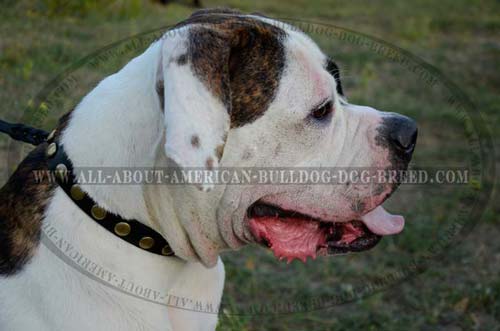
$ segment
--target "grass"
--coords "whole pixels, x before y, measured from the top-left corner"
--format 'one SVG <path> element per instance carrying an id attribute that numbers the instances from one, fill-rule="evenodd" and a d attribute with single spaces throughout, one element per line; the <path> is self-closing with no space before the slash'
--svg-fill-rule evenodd
<path id="1" fill-rule="evenodd" d="M 388 272 L 397 271 L 415 257 L 422 257 L 445 233 L 459 215 L 458 207 L 466 192 L 476 192 L 474 187 L 458 186 L 420 185 L 403 187 L 387 204 L 389 210 L 407 215 L 408 224 L 403 234 L 385 240 L 374 250 L 364 254 L 317 260 L 304 265 L 295 261 L 289 265 L 278 263 L 270 253 L 257 247 L 250 247 L 224 255 L 227 277 L 223 301 L 226 308 L 220 317 L 219 330 L 498 330 L 500 326 L 500 283 L 497 276 L 500 270 L 499 205 L 491 202 L 480 220 L 466 217 L 466 224 L 478 223 L 466 237 L 453 241 L 444 254 L 428 263 L 426 271 L 399 284 L 391 284 L 385 290 L 350 303 L 313 311 L 278 315 L 239 315 L 234 312 L 246 312 L 254 304 L 306 303 L 318 298 L 344 294 Z M 500 77 L 497 72 L 500 65 L 500 4 L 495 1 L 418 1 L 411 4 L 393 0 L 377 2 L 319 0 L 313 3 L 304 0 L 243 2 L 238 0 L 205 1 L 204 6 L 229 6 L 250 12 L 257 11 L 270 15 L 333 24 L 376 36 L 401 47 L 436 67 L 468 94 L 488 125 L 496 147 L 500 139 Z M 3 1 L 0 17 L 0 86 L 1 118 L 13 121 L 25 118 L 25 110 L 33 107 L 35 96 L 47 82 L 84 56 L 113 42 L 138 33 L 177 22 L 193 11 L 186 0 L 163 6 L 148 1 L 76 2 L 70 6 L 61 6 L 62 1 Z M 425 85 L 403 67 L 365 49 L 313 34 L 323 49 L 340 63 L 350 101 L 410 115 L 418 121 L 420 129 L 418 146 L 414 159 L 416 165 L 468 166 L 474 163 L 467 137 L 474 133 L 444 98 L 446 88 Z M 99 79 L 121 66 L 126 56 L 102 68 L 82 67 L 74 73 L 80 82 L 67 99 L 62 100 L 41 119 L 41 125 L 49 129 L 54 120 L 90 89 Z M 22 149 L 19 158 L 27 149 L 0 136 L 2 156 L 9 145 Z M 15 159 L 2 165 L 2 182 L 8 177 Z M 496 169 L 500 163 L 496 155 Z M 483 134 L 489 128 L 481 128 Z"/>

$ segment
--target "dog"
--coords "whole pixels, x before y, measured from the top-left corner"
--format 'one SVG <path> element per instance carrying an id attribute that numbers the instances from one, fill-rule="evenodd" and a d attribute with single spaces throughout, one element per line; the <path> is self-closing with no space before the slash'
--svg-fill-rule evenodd
<path id="1" fill-rule="evenodd" d="M 304 33 L 268 17 L 229 10 L 214 9 L 197 12 L 156 41 L 141 55 L 133 59 L 119 71 L 103 80 L 85 96 L 74 110 L 63 117 L 49 141 L 34 149 L 19 166 L 0 193 L 0 329 L 12 331 L 99 330 L 215 330 L 218 315 L 179 308 L 173 304 L 159 305 L 111 288 L 78 272 L 40 241 L 51 228 L 60 250 L 84 253 L 87 270 L 100 266 L 132 284 L 219 306 L 224 284 L 224 268 L 219 256 L 222 251 L 236 250 L 248 244 L 256 244 L 272 249 L 277 258 L 290 260 L 365 250 L 374 246 L 381 236 L 395 234 L 403 230 L 404 218 L 388 213 L 381 205 L 398 186 L 392 183 L 379 183 L 375 187 L 357 186 L 348 182 L 343 185 L 215 185 L 208 183 L 188 185 L 96 185 L 80 183 L 81 193 L 99 205 L 100 210 L 124 220 L 136 220 L 164 237 L 174 254 L 154 254 L 120 237 L 127 237 L 127 231 L 108 230 L 96 221 L 104 215 L 84 212 L 75 200 L 56 183 L 48 181 L 35 183 L 31 173 L 36 169 L 50 169 L 50 155 L 62 147 L 74 167 L 98 167 L 195 168 L 213 172 L 224 167 L 251 168 L 282 167 L 372 167 L 380 169 L 406 169 L 415 146 L 417 131 L 415 121 L 403 116 L 349 103 L 344 93 L 337 65 Z"/>

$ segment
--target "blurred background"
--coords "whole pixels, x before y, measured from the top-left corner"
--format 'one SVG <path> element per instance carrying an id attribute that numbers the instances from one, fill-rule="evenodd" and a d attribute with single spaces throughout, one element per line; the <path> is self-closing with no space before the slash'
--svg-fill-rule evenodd
<path id="1" fill-rule="evenodd" d="M 99 50 L 120 40 L 179 22 L 199 7 L 232 7 L 247 12 L 258 12 L 274 17 L 330 24 L 374 36 L 404 49 L 433 66 L 465 92 L 488 127 L 474 127 L 446 101 L 447 87 L 425 84 L 406 68 L 368 49 L 319 33 L 310 33 L 328 55 L 339 63 L 348 98 L 352 103 L 366 104 L 382 110 L 399 112 L 415 118 L 419 125 L 419 139 L 413 163 L 417 166 L 468 167 L 477 161 L 472 157 L 470 137 L 492 135 L 494 147 L 500 140 L 500 2 L 455 0 L 406 2 L 391 0 L 373 2 L 357 1 L 260 0 L 249 2 L 237 0 L 215 1 L 151 1 L 143 0 L 91 1 L 46 0 L 40 1 L 4 1 L 0 2 L 0 118 L 14 122 L 20 121 L 50 130 L 59 116 L 68 111 L 100 80 L 143 51 L 147 44 L 116 53 L 95 65 L 88 65 Z M 493 197 L 488 207 L 481 206 L 480 213 L 471 213 L 463 197 L 468 191 L 474 195 L 494 187 L 493 179 L 487 176 L 480 186 L 477 181 L 468 185 L 404 185 L 386 204 L 389 211 L 406 215 L 407 226 L 401 235 L 385 239 L 374 250 L 364 253 L 310 261 L 306 264 L 295 261 L 289 265 L 277 261 L 269 251 L 256 247 L 248 247 L 240 251 L 224 254 L 227 278 L 218 330 L 447 330 L 500 330 L 500 256 L 499 201 Z M 413 260 L 424 256 L 458 219 L 466 224 L 463 236 L 452 237 L 444 246 L 443 253 L 425 264 L 425 271 L 402 281 L 389 282 L 384 290 L 351 302 L 315 310 L 280 314 L 251 314 L 252 305 L 265 303 L 271 306 L 308 302 L 318 298 L 349 293 L 354 288 L 392 272 L 396 273 Z M 3 184 L 20 159 L 31 147 L 13 142 L 0 135 L 0 180 Z M 40 103 L 38 96 L 47 94 L 54 79 L 70 74 L 73 82 L 65 97 L 51 103 Z M 500 158 L 489 152 L 491 156 L 498 171 Z"/>

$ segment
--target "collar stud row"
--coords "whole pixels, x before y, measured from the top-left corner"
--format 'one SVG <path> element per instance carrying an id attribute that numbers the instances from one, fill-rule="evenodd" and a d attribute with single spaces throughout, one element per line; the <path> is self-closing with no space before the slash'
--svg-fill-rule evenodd
<path id="1" fill-rule="evenodd" d="M 62 146 L 55 141 L 56 132 L 54 129 L 47 138 L 48 145 L 46 149 L 48 168 L 54 172 L 57 183 L 74 203 L 93 220 L 115 235 L 135 246 L 149 252 L 165 256 L 174 256 L 175 254 L 166 240 L 156 231 L 136 220 L 126 220 L 118 215 L 109 212 L 95 202 L 75 181 L 73 174 L 73 167 Z"/>

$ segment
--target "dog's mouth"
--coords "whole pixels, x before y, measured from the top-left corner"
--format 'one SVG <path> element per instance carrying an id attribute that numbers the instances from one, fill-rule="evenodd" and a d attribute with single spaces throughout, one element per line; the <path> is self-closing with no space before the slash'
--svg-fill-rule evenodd
<path id="1" fill-rule="evenodd" d="M 369 250 L 379 242 L 382 236 L 399 233 L 404 228 L 404 218 L 399 215 L 392 215 L 380 206 L 354 220 L 343 222 L 337 222 L 319 219 L 297 212 L 283 209 L 277 206 L 258 201 L 247 210 L 248 225 L 252 234 L 257 242 L 270 248 L 279 260 L 287 259 L 288 264 L 296 258 L 306 263 L 307 257 L 314 259 L 319 255 L 334 255 L 352 252 L 359 252 Z"/>

